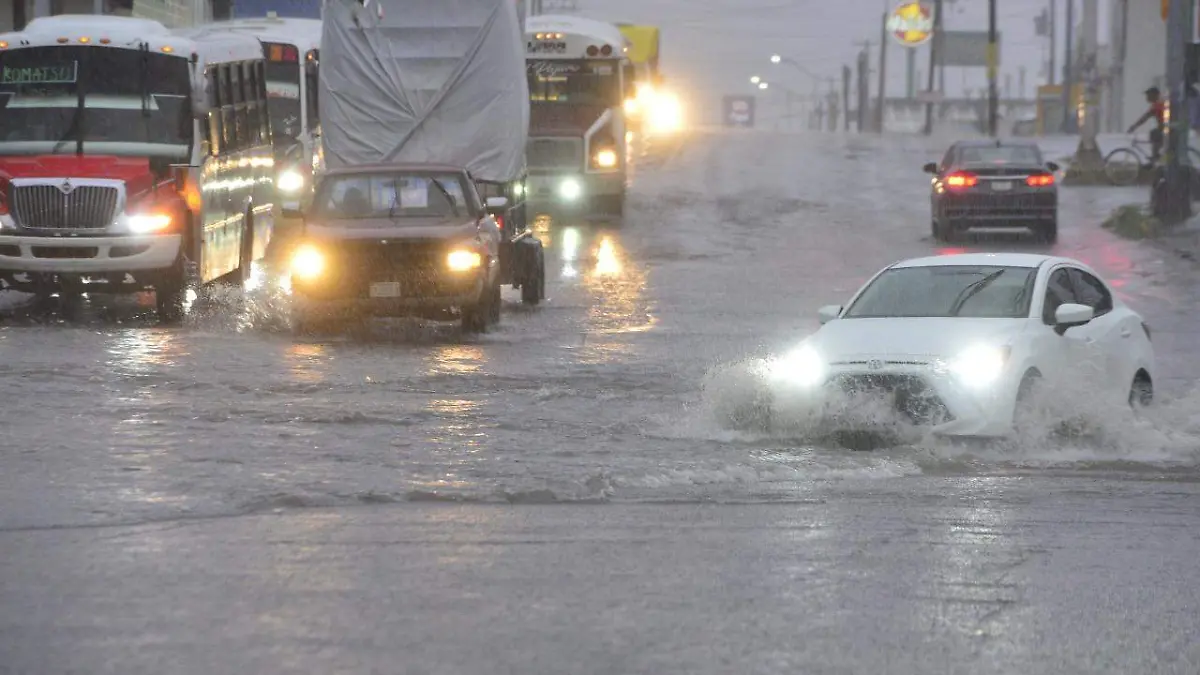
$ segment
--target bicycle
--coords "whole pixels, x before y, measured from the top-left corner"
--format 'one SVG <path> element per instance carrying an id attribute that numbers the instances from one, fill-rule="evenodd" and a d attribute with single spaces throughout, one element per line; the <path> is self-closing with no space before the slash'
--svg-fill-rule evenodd
<path id="1" fill-rule="evenodd" d="M 1104 171 L 1107 178 L 1113 185 L 1126 186 L 1136 183 L 1141 174 L 1142 169 L 1152 166 L 1149 152 L 1140 148 L 1150 148 L 1152 144 L 1148 139 L 1143 139 L 1136 136 L 1132 139 L 1130 146 L 1114 149 L 1104 157 Z M 1200 152 L 1195 148 L 1189 147 L 1189 159 L 1192 167 L 1200 167 Z"/>

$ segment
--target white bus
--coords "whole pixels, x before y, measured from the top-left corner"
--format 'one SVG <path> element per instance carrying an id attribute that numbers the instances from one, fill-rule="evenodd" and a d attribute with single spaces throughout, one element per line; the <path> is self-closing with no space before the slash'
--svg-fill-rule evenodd
<path id="1" fill-rule="evenodd" d="M 178 319 L 190 287 L 218 280 L 243 281 L 250 277 L 252 263 L 263 257 L 273 229 L 273 162 L 262 46 L 253 37 L 224 33 L 186 40 L 156 21 L 112 16 L 66 15 L 35 19 L 23 32 L 0 34 L 0 279 L 5 287 L 43 294 L 155 290 L 161 316 Z"/>
<path id="2" fill-rule="evenodd" d="M 596 215 L 623 215 L 626 187 L 626 133 L 623 74 L 626 64 L 626 39 L 616 25 L 575 16 L 537 15 L 529 17 L 526 24 L 527 77 L 531 100 L 529 145 L 527 155 L 530 201 L 551 203 Z"/>
<path id="3" fill-rule="evenodd" d="M 266 81 L 277 171 L 276 184 L 280 200 L 287 209 L 299 208 L 299 203 L 312 190 L 313 175 L 321 169 L 324 160 L 320 145 L 320 124 L 317 101 L 321 20 L 315 19 L 266 17 L 262 18 L 247 18 L 212 23 L 180 33 L 192 37 L 215 31 L 229 31 L 251 35 L 261 42 L 266 60 Z"/>

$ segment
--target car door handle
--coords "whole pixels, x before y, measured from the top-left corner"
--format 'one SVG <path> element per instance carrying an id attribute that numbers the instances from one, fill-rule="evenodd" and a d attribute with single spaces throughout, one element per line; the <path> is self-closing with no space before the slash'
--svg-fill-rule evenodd
<path id="1" fill-rule="evenodd" d="M 1129 329 L 1123 329 L 1119 335 L 1123 338 L 1127 338 L 1131 337 L 1132 333 Z"/>

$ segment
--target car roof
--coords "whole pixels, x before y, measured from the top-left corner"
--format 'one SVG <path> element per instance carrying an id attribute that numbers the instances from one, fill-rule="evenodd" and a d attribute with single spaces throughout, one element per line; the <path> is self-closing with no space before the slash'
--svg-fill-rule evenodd
<path id="1" fill-rule="evenodd" d="M 953 144 L 954 147 L 1026 147 L 1039 148 L 1038 144 L 1034 141 L 1023 139 L 971 139 L 958 141 Z"/>
<path id="2" fill-rule="evenodd" d="M 1030 268 L 1037 268 L 1048 263 L 1053 264 L 1066 263 L 1086 269 L 1090 269 L 1087 265 L 1074 259 L 1037 254 L 1017 253 L 960 253 L 914 258 L 900 261 L 890 266 L 892 268 L 949 266 L 996 266 Z"/>

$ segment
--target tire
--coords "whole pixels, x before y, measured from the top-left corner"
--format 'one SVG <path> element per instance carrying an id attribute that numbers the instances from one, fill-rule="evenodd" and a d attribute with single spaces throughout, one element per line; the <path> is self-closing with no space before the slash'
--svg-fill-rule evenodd
<path id="1" fill-rule="evenodd" d="M 1132 382 L 1129 397 L 1129 405 L 1136 410 L 1136 409 L 1148 407 L 1152 404 L 1154 394 L 1152 381 L 1142 373 L 1139 372 Z"/>
<path id="2" fill-rule="evenodd" d="M 1030 371 L 1025 374 L 1019 386 L 1014 406 L 1013 423 L 1014 430 L 1019 433 L 1030 427 L 1028 420 L 1029 415 L 1036 403 L 1032 398 L 1041 385 L 1041 375 L 1035 371 Z"/>
<path id="3" fill-rule="evenodd" d="M 1035 236 L 1038 242 L 1051 245 L 1057 243 L 1058 235 L 1057 219 L 1055 219 L 1047 224 L 1039 225 L 1035 231 Z"/>
<path id="4" fill-rule="evenodd" d="M 945 243 L 952 243 L 955 239 L 955 233 L 952 227 L 940 220 L 935 220 L 933 225 L 934 229 L 934 234 L 935 240 Z"/>
<path id="5" fill-rule="evenodd" d="M 545 270 L 544 251 L 540 248 L 537 252 L 533 273 L 533 279 L 526 279 L 521 286 L 521 293 L 522 303 L 528 306 L 536 306 L 545 296 Z"/>
<path id="6" fill-rule="evenodd" d="M 1136 184 L 1141 175 L 1142 167 L 1141 157 L 1130 148 L 1117 148 L 1104 157 L 1104 173 L 1112 185 L 1125 186 Z M 1133 167 L 1132 172 L 1128 167 Z"/>
<path id="7" fill-rule="evenodd" d="M 156 311 L 161 324 L 177 324 L 181 322 L 184 316 L 184 304 L 188 285 L 185 271 L 186 267 L 181 260 L 155 285 L 155 293 Z"/>
<path id="8" fill-rule="evenodd" d="M 461 319 L 461 328 L 464 333 L 485 333 L 493 322 L 491 317 L 498 315 L 498 307 L 499 285 L 494 283 L 490 289 L 485 289 L 481 294 L 479 302 L 475 306 L 463 308 Z"/>
<path id="9" fill-rule="evenodd" d="M 238 270 L 234 275 L 234 279 L 239 286 L 243 286 L 251 278 L 254 249 L 255 222 L 252 208 L 248 207 L 244 215 L 243 235 Z"/>

